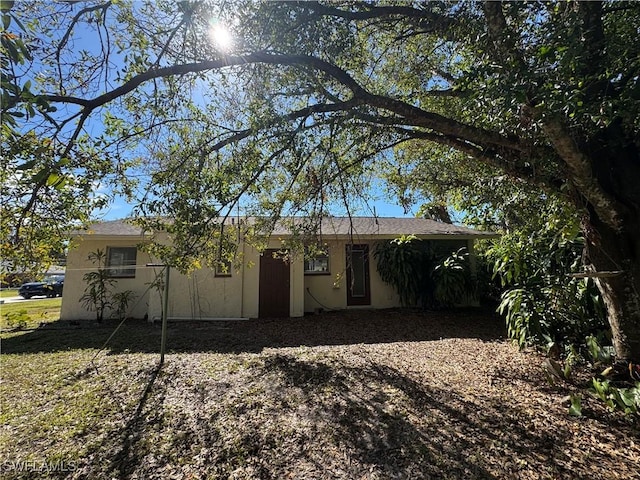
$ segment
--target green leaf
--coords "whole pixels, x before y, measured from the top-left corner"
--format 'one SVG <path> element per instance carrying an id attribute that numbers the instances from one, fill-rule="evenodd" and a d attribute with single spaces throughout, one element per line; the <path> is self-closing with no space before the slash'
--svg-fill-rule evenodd
<path id="1" fill-rule="evenodd" d="M 48 177 L 47 178 L 46 185 L 49 186 L 55 186 L 53 187 L 60 185 L 60 180 L 61 182 L 62 178 L 59 174 L 55 173 L 50 173 Z"/>
<path id="2" fill-rule="evenodd" d="M 581 403 L 581 396 L 577 394 L 571 394 L 570 397 L 570 401 L 571 403 L 569 409 L 569 415 L 574 416 L 578 417 L 582 416 Z"/>

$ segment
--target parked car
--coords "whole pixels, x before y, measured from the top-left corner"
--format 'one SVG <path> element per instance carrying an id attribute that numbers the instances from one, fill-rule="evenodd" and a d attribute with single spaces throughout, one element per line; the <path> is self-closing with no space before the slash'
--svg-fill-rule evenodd
<path id="1" fill-rule="evenodd" d="M 18 294 L 24 298 L 29 299 L 35 296 L 45 296 L 51 298 L 58 296 L 62 296 L 64 281 L 64 277 L 58 277 L 49 279 L 42 282 L 31 282 L 23 284 L 18 290 Z"/>

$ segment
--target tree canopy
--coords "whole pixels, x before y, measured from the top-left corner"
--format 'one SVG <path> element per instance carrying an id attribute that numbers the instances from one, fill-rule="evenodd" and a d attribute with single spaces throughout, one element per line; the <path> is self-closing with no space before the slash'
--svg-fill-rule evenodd
<path id="1" fill-rule="evenodd" d="M 33 134 L 56 145 L 48 164 L 31 176 L 31 191 L 20 196 L 20 212 L 9 219 L 14 237 L 27 234 L 28 217 L 49 186 L 61 186 L 56 179 L 80 174 L 86 178 L 109 175 L 116 190 L 131 196 L 142 219 L 170 217 L 181 220 L 165 226 L 175 238 L 176 252 L 194 254 L 212 248 L 212 232 L 219 228 L 219 217 L 231 213 L 240 201 L 246 213 L 323 215 L 339 202 L 348 211 L 374 177 L 383 176 L 406 203 L 417 190 L 437 202 L 459 201 L 461 205 L 480 208 L 518 186 L 541 202 L 553 196 L 572 206 L 582 223 L 588 251 L 586 263 L 603 293 L 619 354 L 625 358 L 640 358 L 640 190 L 640 46 L 637 42 L 640 6 L 632 2 L 384 2 L 309 2 L 125 1 L 86 2 L 3 2 L 3 124 L 3 139 Z M 18 160 L 13 171 L 23 170 L 29 159 Z"/>

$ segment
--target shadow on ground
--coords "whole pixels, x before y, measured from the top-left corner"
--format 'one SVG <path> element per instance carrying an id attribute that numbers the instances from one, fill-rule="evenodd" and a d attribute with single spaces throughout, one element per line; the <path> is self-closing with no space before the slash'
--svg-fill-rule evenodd
<path id="1" fill-rule="evenodd" d="M 21 367 L 47 359 L 12 356 L 13 373 L 3 380 L 22 385 L 27 395 L 38 392 L 38 382 L 51 384 L 48 398 L 35 396 L 30 418 L 37 420 L 40 409 L 49 411 L 41 419 L 62 418 L 64 422 L 41 430 L 37 439 L 22 415 L 15 414 L 8 426 L 16 433 L 9 444 L 13 458 L 32 458 L 35 450 L 45 458 L 60 458 L 61 452 L 80 452 L 67 480 L 199 478 L 216 479 L 523 479 L 579 479 L 639 478 L 640 434 L 637 424 L 596 409 L 597 416 L 570 417 L 560 403 L 561 393 L 539 386 L 545 382 L 541 371 L 499 339 L 503 329 L 499 318 L 476 311 L 448 313 L 393 310 L 330 313 L 303 318 L 211 323 L 194 322 L 170 324 L 168 346 L 173 355 L 158 369 L 155 355 L 126 355 L 135 352 L 157 352 L 161 328 L 141 322 L 126 323 L 113 338 L 99 365 L 70 376 L 87 355 L 52 356 L 53 367 L 38 377 L 39 364 L 25 374 Z M 2 345 L 5 353 L 50 352 L 101 347 L 117 324 L 59 324 L 6 337 Z M 7 479 L 35 478 L 28 472 L 5 472 Z M 358 345 L 354 348 L 284 348 L 302 346 Z M 85 418 L 78 414 L 86 403 L 90 407 Z M 61 478 L 63 473 L 53 472 L 47 478 Z M 410 342 L 446 340 L 418 345 Z"/>
<path id="2" fill-rule="evenodd" d="M 580 479 L 605 478 L 611 471 L 611 438 L 594 431 L 588 434 L 600 441 L 597 451 L 581 441 L 578 429 L 559 428 L 555 422 L 542 423 L 516 405 L 485 398 L 481 405 L 439 386 L 421 384 L 399 370 L 380 364 L 350 364 L 334 359 L 305 359 L 292 354 L 266 354 L 221 379 L 193 377 L 185 384 L 182 376 L 186 368 L 177 358 L 159 378 L 153 375 L 125 433 L 113 431 L 95 451 L 95 457 L 119 451 L 107 471 L 92 471 L 92 465 L 86 465 L 83 473 L 122 478 L 182 478 L 191 475 L 195 478 L 390 479 L 463 479 L 528 478 Z M 624 476 L 636 470 L 633 455 L 616 459 L 616 471 Z M 161 456 L 150 446 L 165 438 L 173 438 L 170 451 Z M 638 432 L 626 427 L 628 441 L 638 441 Z"/>
<path id="3" fill-rule="evenodd" d="M 274 348 L 295 346 L 344 345 L 437 340 L 444 338 L 477 338 L 490 341 L 504 336 L 504 327 L 500 318 L 493 314 L 478 310 L 465 310 L 446 312 L 427 312 L 399 309 L 373 311 L 367 310 L 332 312 L 300 318 L 260 319 L 232 321 L 190 321 L 170 322 L 168 327 L 167 352 L 213 352 L 226 353 L 259 352 L 268 347 Z M 116 330 L 105 349 L 112 353 L 127 352 L 159 352 L 161 328 L 158 323 L 152 324 L 139 320 L 128 320 L 119 329 L 117 322 L 106 321 L 101 324 L 89 321 L 72 323 L 63 321 L 44 325 L 37 329 L 7 336 L 2 341 L 2 353 L 26 353 L 62 351 L 72 349 L 100 349 Z"/>

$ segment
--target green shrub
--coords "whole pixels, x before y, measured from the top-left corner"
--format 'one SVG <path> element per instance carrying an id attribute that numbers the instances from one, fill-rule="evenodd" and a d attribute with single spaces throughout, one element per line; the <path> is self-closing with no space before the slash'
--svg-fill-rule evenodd
<path id="1" fill-rule="evenodd" d="M 419 304 L 432 289 L 429 274 L 434 259 L 434 255 L 428 243 L 421 241 L 412 235 L 397 238 L 388 242 L 382 242 L 378 243 L 374 252 L 374 256 L 377 260 L 377 270 L 383 281 L 393 286 L 400 298 L 401 303 L 406 306 L 414 306 Z"/>
<path id="2" fill-rule="evenodd" d="M 125 318 L 129 305 L 136 298 L 136 294 L 130 290 L 126 290 L 111 294 L 111 306 L 116 317 L 120 319 Z"/>
<path id="3" fill-rule="evenodd" d="M 5 317 L 6 318 L 7 326 L 12 329 L 23 329 L 27 327 L 27 324 L 31 319 L 26 309 L 20 309 L 22 310 L 12 312 L 8 312 Z"/>
<path id="4" fill-rule="evenodd" d="M 134 292 L 130 290 L 118 292 L 114 292 L 117 282 L 115 279 L 111 278 L 109 270 L 106 265 L 107 258 L 104 250 L 99 249 L 88 254 L 88 259 L 97 266 L 96 270 L 84 274 L 83 279 L 86 285 L 83 295 L 80 297 L 80 301 L 87 310 L 96 312 L 96 322 L 102 322 L 106 313 L 109 312 L 118 318 L 125 318 L 129 304 L 136 296 Z"/>
<path id="5" fill-rule="evenodd" d="M 374 256 L 377 260 L 377 269 L 383 281 L 393 286 L 404 306 L 414 306 L 421 305 L 426 308 L 436 308 L 449 307 L 462 303 L 463 299 L 475 296 L 475 283 L 471 276 L 468 251 L 464 247 L 453 251 L 447 251 L 448 244 L 419 239 L 411 234 L 386 242 L 379 242 L 374 252 Z"/>
<path id="6" fill-rule="evenodd" d="M 619 410 L 627 414 L 636 413 L 640 412 L 640 382 L 636 382 L 634 386 L 627 388 L 613 386 L 609 380 L 600 380 L 593 377 L 591 391 L 594 395 L 605 403 L 611 411 Z"/>
<path id="7" fill-rule="evenodd" d="M 509 336 L 521 346 L 534 345 L 542 346 L 554 343 L 564 346 L 581 344 L 587 335 L 600 334 L 608 329 L 604 306 L 594 282 L 591 278 L 577 278 L 571 274 L 581 269 L 584 240 L 576 233 L 550 228 L 535 235 L 528 232 L 513 232 L 503 236 L 484 252 L 487 259 L 493 261 L 494 278 L 499 279 L 504 290 L 502 294 L 498 311 L 505 316 Z"/>
<path id="8" fill-rule="evenodd" d="M 464 247 L 444 258 L 434 266 L 430 274 L 434 287 L 434 299 L 437 304 L 442 306 L 449 307 L 462 303 L 463 298 L 475 296 L 475 283 L 472 278 L 469 260 L 469 254 Z"/>

